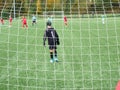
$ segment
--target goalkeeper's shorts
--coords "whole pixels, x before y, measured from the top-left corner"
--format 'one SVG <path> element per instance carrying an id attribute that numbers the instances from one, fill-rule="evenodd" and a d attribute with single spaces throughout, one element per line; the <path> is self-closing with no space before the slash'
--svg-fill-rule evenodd
<path id="1" fill-rule="evenodd" d="M 36 23 L 36 20 L 31 21 L 34 23 Z"/>
<path id="2" fill-rule="evenodd" d="M 49 45 L 49 48 L 50 50 L 57 49 L 56 45 Z"/>

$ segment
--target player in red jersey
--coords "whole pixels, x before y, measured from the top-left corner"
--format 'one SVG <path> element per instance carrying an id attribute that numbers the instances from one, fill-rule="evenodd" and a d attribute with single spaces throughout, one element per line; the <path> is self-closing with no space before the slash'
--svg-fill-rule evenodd
<path id="1" fill-rule="evenodd" d="M 26 20 L 25 16 L 23 16 L 22 21 L 22 25 L 23 29 L 24 27 L 28 28 L 27 22 L 27 18 Z"/>
<path id="2" fill-rule="evenodd" d="M 119 80 L 116 86 L 116 89 L 114 90 L 120 90 L 120 80 Z"/>
<path id="3" fill-rule="evenodd" d="M 12 26 L 12 20 L 13 20 L 11 16 L 9 16 L 9 25 Z"/>
<path id="4" fill-rule="evenodd" d="M 1 24 L 4 24 L 4 20 L 5 19 L 1 18 L 0 19 Z"/>
<path id="5" fill-rule="evenodd" d="M 64 16 L 64 23 L 67 27 L 67 18 L 68 17 Z"/>

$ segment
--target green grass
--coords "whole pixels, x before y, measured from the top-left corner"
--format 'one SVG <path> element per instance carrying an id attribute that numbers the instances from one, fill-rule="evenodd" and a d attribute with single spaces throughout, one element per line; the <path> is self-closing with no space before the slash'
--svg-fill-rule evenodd
<path id="1" fill-rule="evenodd" d="M 49 52 L 48 46 L 43 47 L 43 35 L 45 28 L 45 22 L 43 19 L 39 19 L 36 26 L 32 26 L 30 19 L 28 22 L 29 27 L 27 31 L 27 29 L 22 29 L 20 20 L 13 21 L 13 26 L 9 28 L 7 20 L 5 24 L 0 26 L 0 75 L 0 90 L 114 90 L 118 80 L 120 79 L 120 22 L 119 17 L 115 18 L 106 18 L 106 22 L 103 26 L 100 18 L 75 18 L 69 19 L 69 23 L 68 27 L 64 27 L 63 22 L 61 21 L 53 21 L 53 25 L 56 29 L 59 35 L 60 39 L 60 46 L 58 46 L 58 53 L 59 63 L 50 63 Z"/>

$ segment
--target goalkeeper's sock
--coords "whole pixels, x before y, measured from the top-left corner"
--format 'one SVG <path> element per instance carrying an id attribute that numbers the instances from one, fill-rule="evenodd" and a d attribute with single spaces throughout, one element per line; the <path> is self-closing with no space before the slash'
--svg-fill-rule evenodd
<path id="1" fill-rule="evenodd" d="M 53 52 L 50 52 L 50 56 L 51 58 L 50 62 L 53 63 L 54 61 L 53 56 Z"/>
<path id="2" fill-rule="evenodd" d="M 57 59 L 57 51 L 55 49 L 54 54 L 55 52 L 55 56 Z"/>
<path id="3" fill-rule="evenodd" d="M 54 53 L 55 53 L 55 55 L 54 59 L 57 63 L 58 62 L 57 53 L 56 49 Z"/>
<path id="4" fill-rule="evenodd" d="M 50 52 L 50 56 L 53 61 L 53 52 Z"/>

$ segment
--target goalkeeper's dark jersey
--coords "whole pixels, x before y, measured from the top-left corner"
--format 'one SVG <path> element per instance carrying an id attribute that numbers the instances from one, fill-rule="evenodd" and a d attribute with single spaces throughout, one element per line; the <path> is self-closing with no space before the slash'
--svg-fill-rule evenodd
<path id="1" fill-rule="evenodd" d="M 44 44 L 47 38 L 48 40 L 48 45 L 54 45 L 59 44 L 59 37 L 55 29 L 54 31 L 54 28 L 47 28 L 44 34 L 43 42 Z"/>

